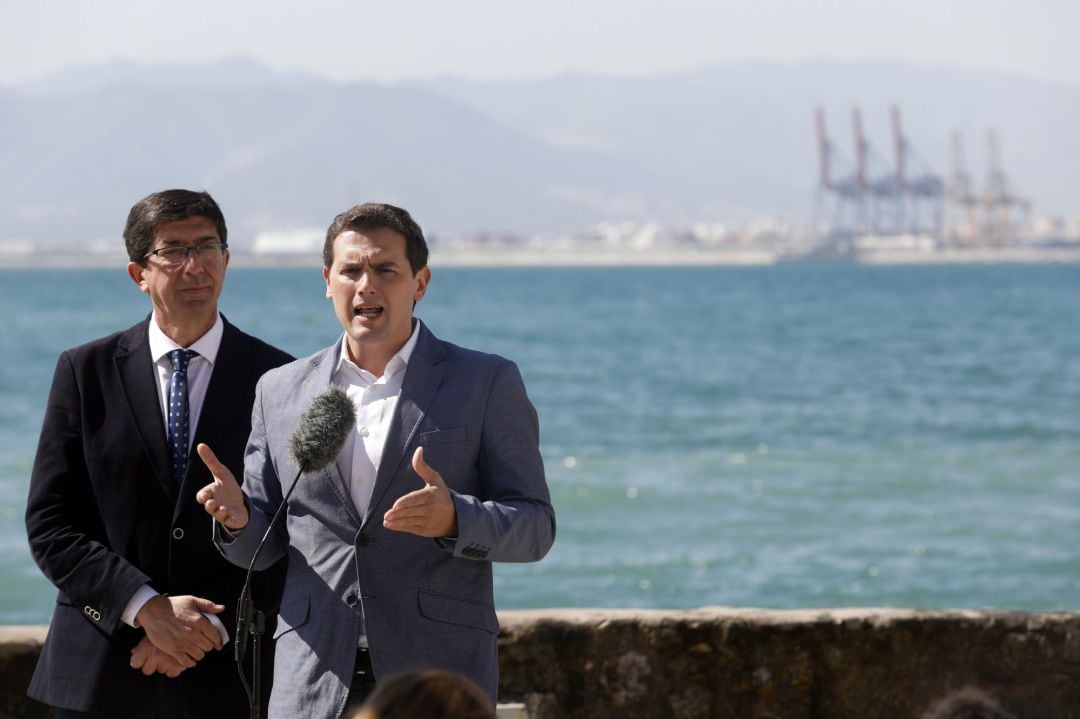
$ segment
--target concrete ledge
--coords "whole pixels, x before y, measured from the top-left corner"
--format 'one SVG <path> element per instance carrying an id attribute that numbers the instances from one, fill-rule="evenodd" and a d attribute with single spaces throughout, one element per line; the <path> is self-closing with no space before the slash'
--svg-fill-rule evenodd
<path id="1" fill-rule="evenodd" d="M 507 611 L 501 613 L 501 700 L 526 702 L 532 719 L 668 717 L 684 719 L 727 717 L 805 719 L 919 718 L 935 699 L 963 686 L 978 685 L 992 694 L 1012 713 L 1025 719 L 1080 719 L 1080 612 L 1051 613 L 858 609 L 779 611 L 711 607 L 688 611 L 582 610 Z"/>
<path id="2" fill-rule="evenodd" d="M 963 686 L 979 686 L 995 696 L 1009 712 L 1024 719 L 1080 719 L 1080 612 L 1055 613 L 857 609 L 782 611 L 710 607 L 687 611 L 565 609 L 500 612 L 501 701 L 525 703 L 530 719 L 736 718 L 815 719 L 919 718 L 935 699 Z M 24 695 L 46 627 L 0 627 L 0 717 L 38 719 L 52 714 Z"/>

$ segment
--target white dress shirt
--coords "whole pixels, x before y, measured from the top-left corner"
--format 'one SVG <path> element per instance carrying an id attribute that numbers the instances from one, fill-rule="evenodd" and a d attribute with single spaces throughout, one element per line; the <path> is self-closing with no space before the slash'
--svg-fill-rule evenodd
<path id="1" fill-rule="evenodd" d="M 191 357 L 187 370 L 188 384 L 188 400 L 190 433 L 188 451 L 193 440 L 213 369 L 220 346 L 224 328 L 223 321 L 219 313 L 213 326 L 203 335 L 188 347 L 181 347 L 161 330 L 156 321 L 156 315 L 152 315 L 149 330 L 149 344 L 158 379 L 159 396 L 163 425 L 168 434 L 168 412 L 169 386 L 174 370 L 167 353 L 177 349 L 187 349 L 197 352 L 198 356 Z"/>
<path id="2" fill-rule="evenodd" d="M 405 344 L 388 362 L 381 377 L 377 377 L 355 364 L 349 357 L 347 339 L 342 340 L 342 350 L 331 380 L 344 391 L 353 402 L 357 417 L 355 426 L 337 459 L 337 466 L 349 486 L 351 497 L 360 517 L 364 518 L 368 510 L 385 443 L 398 402 L 407 366 L 417 342 L 419 323 L 414 323 L 413 332 Z"/>

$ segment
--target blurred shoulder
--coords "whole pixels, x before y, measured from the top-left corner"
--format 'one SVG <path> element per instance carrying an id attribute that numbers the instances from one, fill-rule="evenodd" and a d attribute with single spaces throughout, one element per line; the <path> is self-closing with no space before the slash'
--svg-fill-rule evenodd
<path id="1" fill-rule="evenodd" d="M 75 365 L 90 363 L 97 361 L 110 359 L 115 356 L 129 353 L 139 348 L 148 346 L 148 318 L 132 327 L 101 337 L 86 342 L 65 350 L 61 356 L 66 357 Z"/>

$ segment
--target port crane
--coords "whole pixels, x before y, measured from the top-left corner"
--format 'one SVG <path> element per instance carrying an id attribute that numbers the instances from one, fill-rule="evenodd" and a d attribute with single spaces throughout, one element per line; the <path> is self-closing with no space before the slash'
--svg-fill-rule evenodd
<path id="1" fill-rule="evenodd" d="M 976 192 L 965 161 L 961 136 L 955 132 L 951 139 L 952 170 L 948 182 L 934 172 L 904 132 L 899 107 L 890 108 L 892 140 L 891 163 L 872 144 L 865 133 L 860 108 L 852 108 L 854 161 L 847 161 L 827 133 L 824 110 L 817 108 L 815 118 L 819 165 L 815 227 L 817 235 L 838 252 L 862 235 L 906 235 L 930 237 L 947 247 L 1007 247 L 1013 244 L 1029 216 L 1030 201 L 1012 192 L 1002 166 L 996 130 L 987 132 L 987 172 L 982 193 Z"/>

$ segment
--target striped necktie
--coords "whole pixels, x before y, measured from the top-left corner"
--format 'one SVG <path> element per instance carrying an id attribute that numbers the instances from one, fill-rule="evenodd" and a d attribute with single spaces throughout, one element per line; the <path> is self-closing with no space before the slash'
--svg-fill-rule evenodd
<path id="1" fill-rule="evenodd" d="M 174 369 L 169 386 L 168 415 L 168 436 L 174 478 L 179 485 L 184 481 L 188 460 L 189 417 L 187 371 L 190 360 L 198 354 L 191 350 L 176 349 L 167 353 Z"/>

